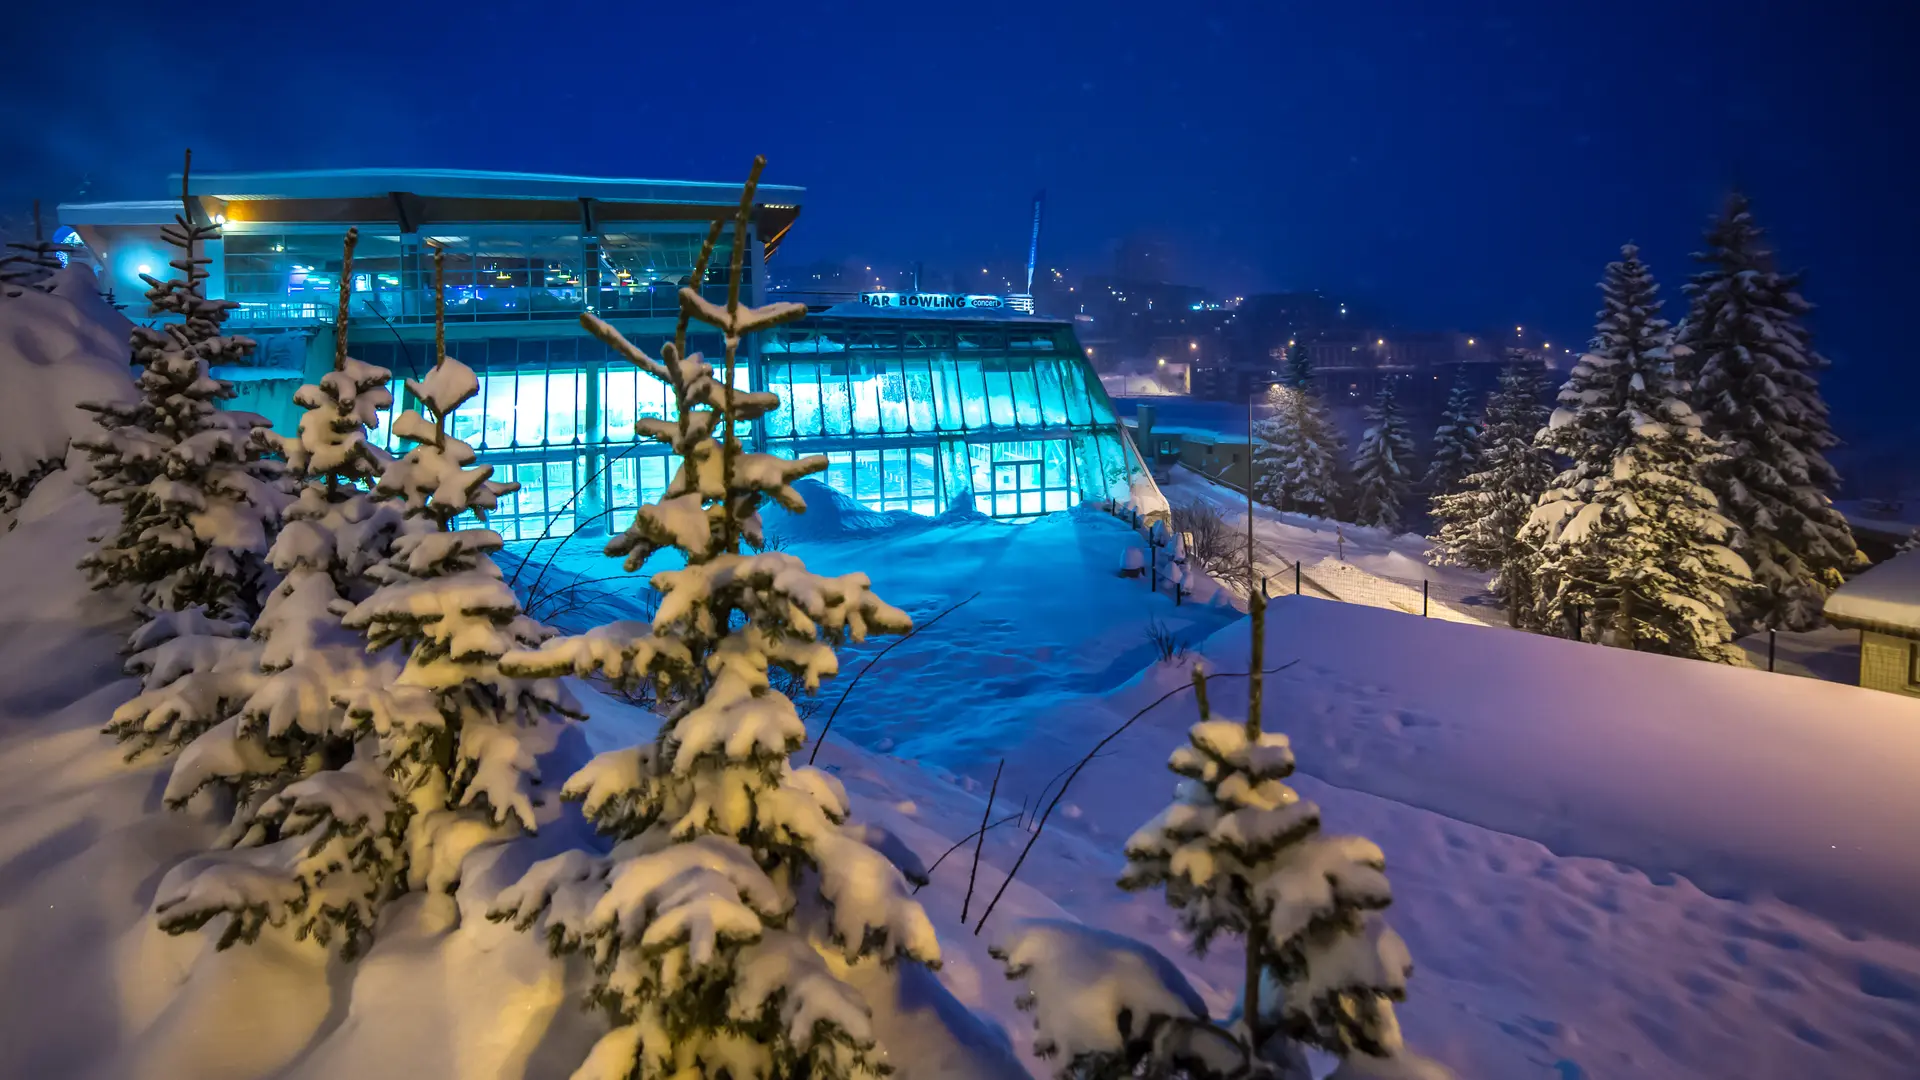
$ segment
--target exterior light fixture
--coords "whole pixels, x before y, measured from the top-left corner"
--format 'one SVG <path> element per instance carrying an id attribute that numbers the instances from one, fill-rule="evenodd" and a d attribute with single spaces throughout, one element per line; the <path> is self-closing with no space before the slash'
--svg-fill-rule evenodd
<path id="1" fill-rule="evenodd" d="M 151 265 L 142 263 L 137 268 L 137 273 L 144 275 L 151 273 Z"/>
<path id="2" fill-rule="evenodd" d="M 1165 358 L 1159 358 L 1158 362 L 1160 366 L 1164 366 L 1167 362 Z"/>

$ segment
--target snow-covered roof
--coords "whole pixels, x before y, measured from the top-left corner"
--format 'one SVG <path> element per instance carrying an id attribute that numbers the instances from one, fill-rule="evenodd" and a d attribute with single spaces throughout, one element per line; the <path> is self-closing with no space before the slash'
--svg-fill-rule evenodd
<path id="1" fill-rule="evenodd" d="M 1911 550 L 1898 554 L 1847 582 L 1826 600 L 1825 613 L 1829 620 L 1842 625 L 1872 629 L 1920 637 L 1920 550 Z"/>

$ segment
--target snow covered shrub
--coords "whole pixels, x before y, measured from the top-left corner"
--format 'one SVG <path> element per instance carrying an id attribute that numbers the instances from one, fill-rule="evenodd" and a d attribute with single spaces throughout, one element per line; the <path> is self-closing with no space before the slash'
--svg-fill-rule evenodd
<path id="1" fill-rule="evenodd" d="M 1147 639 L 1161 663 L 1173 662 L 1185 658 L 1190 644 L 1164 623 L 1156 618 L 1150 618 L 1145 633 Z"/>
<path id="2" fill-rule="evenodd" d="M 140 396 L 131 403 L 101 401 L 82 406 L 95 413 L 101 431 L 75 443 L 88 453 L 93 470 L 88 488 L 102 503 L 121 508 L 121 525 L 79 562 L 97 589 L 132 584 L 140 602 L 152 608 L 178 610 L 200 605 L 216 616 L 250 616 L 256 612 L 266 550 L 283 501 L 279 462 L 266 459 L 268 420 L 255 414 L 220 410 L 217 403 L 234 395 L 231 384 L 211 376 L 209 366 L 243 359 L 255 347 L 250 338 L 223 336 L 223 324 L 235 303 L 203 296 L 209 259 L 199 254 L 199 244 L 219 237 L 219 228 L 193 222 L 183 183 L 183 210 L 162 234 L 181 253 L 170 263 L 180 275 L 163 282 L 144 274 L 151 314 L 171 319 L 158 328 L 134 327 L 132 341 Z"/>
<path id="3" fill-rule="evenodd" d="M 1172 533 L 1186 537 L 1187 559 L 1217 579 L 1244 580 L 1247 572 L 1245 535 L 1230 527 L 1217 508 L 1206 502 L 1197 501 L 1171 508 Z"/>
<path id="4" fill-rule="evenodd" d="M 1082 924 L 1051 919 L 1023 922 L 989 951 L 1004 963 L 1006 978 L 1023 982 L 1028 989 L 1016 999 L 1017 1007 L 1034 1015 L 1034 1053 L 1055 1063 L 1055 1075 L 1063 1080 L 1160 1080 L 1164 1078 L 1227 1078 L 1246 1074 L 1247 1051 L 1233 1033 L 1211 1022 L 1203 1001 L 1173 963 L 1143 942 Z"/>
<path id="5" fill-rule="evenodd" d="M 1402 1045 L 1392 1003 L 1403 999 L 1412 964 L 1402 941 L 1377 916 L 1392 900 L 1380 848 L 1363 838 L 1323 835 L 1318 808 L 1284 783 L 1295 765 L 1287 737 L 1260 730 L 1256 680 L 1246 721 L 1214 718 L 1204 671 L 1197 667 L 1192 675 L 1199 716 L 1168 765 L 1181 778 L 1174 802 L 1135 833 L 1126 844 L 1127 869 L 1119 884 L 1130 890 L 1160 887 L 1201 954 L 1223 934 L 1241 937 L 1247 950 L 1241 1019 L 1235 1033 L 1247 1049 L 1291 1077 L 1307 1077 L 1298 1045 L 1316 1047 L 1345 1059 L 1375 1058 L 1428 1067 Z M 1261 662 L 1264 606 L 1255 599 L 1252 662 L 1256 672 Z"/>
<path id="6" fill-rule="evenodd" d="M 668 447 L 681 461 L 664 493 L 605 547 L 633 573 L 658 552 L 674 551 L 684 564 L 652 574 L 663 601 L 651 623 L 618 622 L 506 655 L 501 666 L 518 677 L 601 674 L 618 687 L 653 682 L 665 717 L 654 742 L 603 753 L 568 780 L 563 790 L 615 844 L 605 857 L 576 851 L 536 864 L 497 900 L 493 917 L 543 929 L 556 950 L 585 952 L 595 969 L 590 999 L 614 1024 L 574 1075 L 578 1080 L 808 1077 L 829 1080 L 886 1073 L 863 999 L 835 975 L 822 950 L 848 963 L 939 962 L 938 942 L 898 868 L 849 826 L 845 790 L 829 774 L 789 763 L 807 736 L 791 700 L 770 684 L 769 672 L 782 670 L 810 691 L 838 670 L 833 645 L 874 632 L 904 633 L 911 621 L 872 593 L 865 574 L 821 577 L 789 553 L 762 550 L 759 509 L 768 498 L 796 514 L 806 507 L 792 482 L 826 468 L 824 457 L 789 460 L 742 450 L 737 427 L 779 407 L 775 395 L 734 390 L 731 377 L 742 336 L 805 313 L 801 304 L 742 307 L 737 296 L 746 217 L 762 162 L 757 160 L 735 221 L 732 290 L 724 307 L 683 288 L 679 326 L 657 361 L 590 314 L 582 324 L 627 361 L 671 388 L 674 417 L 638 420 L 638 434 Z M 692 319 L 720 328 L 727 347 L 723 373 L 684 346 Z M 711 228 L 693 279 L 701 281 L 722 224 Z"/>
<path id="7" fill-rule="evenodd" d="M 1727 598 L 1741 594 L 1750 579 L 1747 565 L 1728 546 L 1735 532 L 1706 481 L 1706 469 L 1725 457 L 1683 398 L 1684 386 L 1674 377 L 1671 337 L 1651 274 L 1630 243 L 1608 268 L 1602 285 L 1604 304 L 1592 348 L 1572 370 L 1540 443 L 1572 460 L 1533 509 L 1521 537 L 1541 550 L 1538 620 L 1551 626 L 1577 610 L 1584 625 L 1582 637 L 1631 648 L 1735 664 L 1745 663 L 1726 615 Z"/>

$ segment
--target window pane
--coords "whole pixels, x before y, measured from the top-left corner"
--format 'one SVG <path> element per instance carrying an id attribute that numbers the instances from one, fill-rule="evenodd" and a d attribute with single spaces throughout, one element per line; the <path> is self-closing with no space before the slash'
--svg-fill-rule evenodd
<path id="1" fill-rule="evenodd" d="M 963 421 L 967 428 L 985 427 L 988 423 L 986 386 L 978 360 L 956 360 L 959 394 Z"/>
<path id="2" fill-rule="evenodd" d="M 906 384 L 901 361 L 897 359 L 888 359 L 878 377 L 879 409 L 881 430 L 892 433 L 904 432 L 908 429 Z"/>
<path id="3" fill-rule="evenodd" d="M 821 393 L 822 433 L 828 435 L 849 435 L 853 429 L 852 413 L 845 372 L 848 365 L 843 362 L 824 366 L 821 373 Z"/>
<path id="4" fill-rule="evenodd" d="M 1058 361 L 1041 360 L 1035 363 L 1038 390 L 1042 417 L 1048 425 L 1062 425 L 1068 422 L 1062 387 Z"/>
<path id="5" fill-rule="evenodd" d="M 864 501 L 877 498 L 881 493 L 881 456 L 879 450 L 861 450 L 856 452 L 855 458 L 854 495 Z"/>
<path id="6" fill-rule="evenodd" d="M 792 429 L 795 435 L 817 435 L 821 433 L 821 406 L 818 379 L 818 365 L 811 363 L 796 363 L 791 366 L 791 397 Z"/>
<path id="7" fill-rule="evenodd" d="M 988 404 L 989 421 L 993 426 L 1012 427 L 1014 422 L 1011 381 L 1003 365 L 991 363 L 984 372 L 985 392 Z"/>
<path id="8" fill-rule="evenodd" d="M 827 484 L 833 489 L 850 498 L 854 496 L 852 454 L 844 452 L 828 452 L 829 467 L 825 475 Z"/>
<path id="9" fill-rule="evenodd" d="M 766 434 L 773 437 L 789 436 L 793 434 L 793 414 L 791 408 L 792 394 L 790 365 L 783 363 L 767 363 L 766 389 L 780 398 L 782 404 L 766 416 Z"/>
<path id="10" fill-rule="evenodd" d="M 904 449 L 886 449 L 883 453 L 883 471 L 881 487 L 882 496 L 888 498 L 901 498 L 907 494 L 908 476 L 908 452 Z"/>
<path id="11" fill-rule="evenodd" d="M 534 374 L 516 379 L 517 389 L 514 402 L 510 433 L 513 444 L 519 446 L 542 445 L 546 440 L 547 388 L 545 381 Z"/>
<path id="12" fill-rule="evenodd" d="M 873 360 L 849 365 L 854 373 L 852 379 L 853 403 L 853 430 L 864 433 L 872 433 L 880 431 L 879 394 L 881 376 Z"/>
<path id="13" fill-rule="evenodd" d="M 924 359 L 912 359 L 905 362 L 904 379 L 910 428 L 917 432 L 933 431 L 933 387 L 932 378 Z"/>
<path id="14" fill-rule="evenodd" d="M 1038 427 L 1041 419 L 1038 394 L 1033 372 L 1030 367 L 1017 367 L 1009 372 L 1016 420 L 1022 427 Z"/>

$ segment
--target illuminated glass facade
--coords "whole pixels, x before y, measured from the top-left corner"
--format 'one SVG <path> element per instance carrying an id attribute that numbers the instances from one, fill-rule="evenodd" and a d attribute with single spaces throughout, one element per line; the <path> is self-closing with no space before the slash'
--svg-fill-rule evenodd
<path id="1" fill-rule="evenodd" d="M 743 433 L 752 446 L 785 456 L 826 455 L 830 465 L 821 480 L 869 508 L 937 515 L 967 498 L 981 514 L 1021 520 L 1125 490 L 1130 471 L 1110 402 L 1086 367 L 1069 326 L 1041 321 L 987 322 L 933 317 L 873 319 L 819 313 L 761 335 L 759 359 L 740 366 L 736 384 L 779 394 L 783 406 Z M 595 338 L 564 336 L 451 342 L 448 350 L 479 373 L 482 391 L 454 415 L 451 429 L 522 490 L 504 500 L 491 522 L 510 540 L 562 534 L 622 517 L 662 493 L 675 462 L 655 444 L 634 441 L 633 424 L 640 417 L 672 418 L 675 410 L 663 386 L 614 356 Z M 355 341 L 354 355 L 396 371 L 395 396 L 402 396 L 400 378 L 426 363 L 424 350 L 408 342 Z M 689 344 L 718 355 L 719 341 L 695 336 Z"/>
<path id="2" fill-rule="evenodd" d="M 235 405 L 263 413 L 287 431 L 297 422 L 291 391 L 330 366 L 346 227 L 359 229 L 349 286 L 351 354 L 395 372 L 394 397 L 431 362 L 433 251 L 444 251 L 447 349 L 479 374 L 482 392 L 455 414 L 451 428 L 519 489 L 490 520 L 510 540 L 602 529 L 662 493 L 676 461 L 634 436 L 634 420 L 673 414 L 663 387 L 639 373 L 578 327 L 579 315 L 592 311 L 650 350 L 670 335 L 710 222 L 733 218 L 741 189 L 734 185 L 435 170 L 341 170 L 303 173 L 196 175 L 190 183 L 191 214 L 224 232 L 206 247 L 209 295 L 237 303 L 230 325 L 260 342 L 251 371 L 222 372 L 243 389 Z M 1021 520 L 1126 491 L 1139 470 L 1070 326 L 1005 310 L 881 310 L 849 301 L 752 338 L 737 374 L 739 386 L 778 393 L 783 405 L 744 434 L 752 448 L 789 456 L 822 454 L 830 463 L 823 482 L 870 508 L 934 515 L 965 504 L 995 518 Z M 166 265 L 160 227 L 181 210 L 179 201 L 62 205 L 61 215 L 102 264 L 103 282 L 137 296 L 140 272 Z M 751 212 L 740 272 L 743 296 L 764 303 L 764 264 L 798 216 L 801 188 L 763 184 Z M 724 300 L 733 252 L 727 234 L 699 286 L 712 300 Z M 717 356 L 719 339 L 695 335 L 691 347 Z"/>

